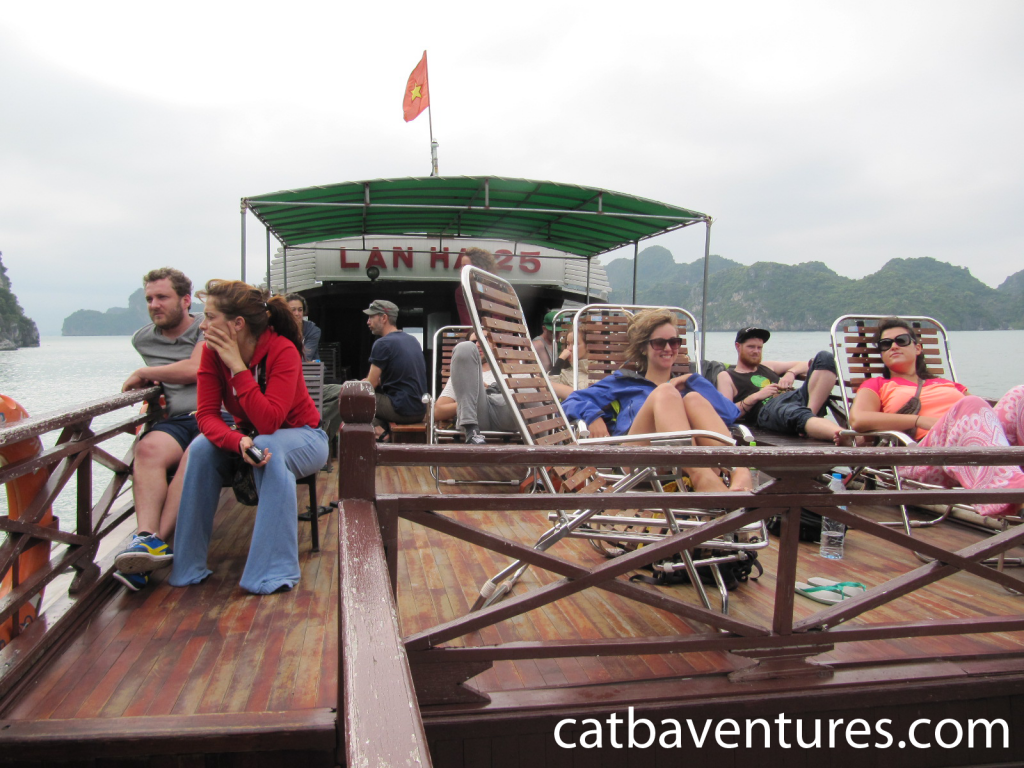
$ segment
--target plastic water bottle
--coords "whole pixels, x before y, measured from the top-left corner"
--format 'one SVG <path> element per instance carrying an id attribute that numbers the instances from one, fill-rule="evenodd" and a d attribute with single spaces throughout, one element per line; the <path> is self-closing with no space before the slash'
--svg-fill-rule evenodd
<path id="1" fill-rule="evenodd" d="M 834 560 L 843 558 L 846 525 L 823 515 L 819 553 L 821 557 Z M 829 485 L 830 490 L 834 492 L 842 492 L 845 488 L 841 473 L 834 472 Z M 838 508 L 845 510 L 845 505 Z"/>

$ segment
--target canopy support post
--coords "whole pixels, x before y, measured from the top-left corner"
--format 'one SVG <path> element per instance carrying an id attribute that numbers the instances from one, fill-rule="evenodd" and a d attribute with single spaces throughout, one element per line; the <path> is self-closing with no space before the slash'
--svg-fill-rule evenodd
<path id="1" fill-rule="evenodd" d="M 269 227 L 266 227 L 266 284 L 268 292 L 272 293 L 271 280 L 271 237 Z"/>
<path id="2" fill-rule="evenodd" d="M 638 262 L 638 241 L 634 241 L 634 256 L 632 290 L 632 298 L 631 303 L 636 306 L 637 300 L 637 284 Z"/>
<path id="3" fill-rule="evenodd" d="M 241 232 L 241 263 L 240 278 L 242 282 L 246 282 L 246 218 L 247 204 L 243 199 L 240 208 Z"/>
<path id="4" fill-rule="evenodd" d="M 287 265 L 287 245 L 284 245 L 283 250 L 283 289 L 282 293 L 286 295 L 288 292 Z"/>
<path id="5" fill-rule="evenodd" d="M 709 218 L 705 220 L 706 226 L 705 249 L 704 257 L 703 274 L 702 300 L 701 305 L 700 349 L 698 373 L 703 373 L 705 356 L 706 313 L 709 269 L 710 231 L 712 220 Z"/>
<path id="6" fill-rule="evenodd" d="M 585 302 L 588 306 L 590 303 L 590 296 L 591 274 L 591 261 L 592 257 L 587 257 L 586 263 L 587 267 L 586 274 L 586 300 Z"/>

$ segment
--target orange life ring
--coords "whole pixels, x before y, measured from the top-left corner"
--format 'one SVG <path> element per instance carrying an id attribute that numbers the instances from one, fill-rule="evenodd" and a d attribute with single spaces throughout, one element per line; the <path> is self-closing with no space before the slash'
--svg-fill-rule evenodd
<path id="1" fill-rule="evenodd" d="M 49 477 L 49 469 L 41 468 L 30 474 L 24 475 L 6 484 L 9 519 L 16 520 L 28 508 Z M 32 574 L 48 564 L 50 557 L 50 542 L 38 540 L 18 557 L 19 579 L 23 582 Z M 40 439 L 36 437 L 0 447 L 0 467 L 38 455 L 43 449 Z M 13 623 L 16 619 L 23 629 L 37 616 L 43 594 L 41 590 L 31 601 L 18 610 L 17 615 L 0 625 L 0 648 L 4 647 L 11 639 Z M 10 424 L 29 417 L 27 412 L 13 399 L 0 394 L 0 424 Z M 12 590 L 12 574 L 9 570 L 0 583 L 0 599 Z M 51 508 L 47 508 L 38 525 L 45 527 L 55 527 Z"/>
<path id="2" fill-rule="evenodd" d="M 150 402 L 145 400 L 140 407 L 139 414 L 144 415 L 148 413 Z M 166 408 L 166 400 L 165 395 L 161 394 L 159 398 L 159 404 L 162 411 Z M 135 435 L 138 436 L 143 432 L 145 425 L 140 425 L 135 428 Z"/>

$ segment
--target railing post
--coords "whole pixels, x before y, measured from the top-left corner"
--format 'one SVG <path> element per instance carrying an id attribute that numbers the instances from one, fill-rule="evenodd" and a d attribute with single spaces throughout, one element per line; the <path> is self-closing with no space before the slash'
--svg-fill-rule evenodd
<path id="1" fill-rule="evenodd" d="M 339 444 L 339 461 L 338 488 L 339 500 L 350 499 L 374 500 L 375 496 L 376 443 L 372 420 L 375 414 L 375 401 L 372 387 L 368 382 L 350 381 L 345 382 L 339 395 L 339 409 L 342 422 Z"/>
<path id="2" fill-rule="evenodd" d="M 375 400 L 372 387 L 366 382 L 346 382 L 339 396 L 339 405 L 343 426 L 339 447 L 339 498 L 375 500 L 376 448 L 376 436 L 371 422 L 375 414 Z M 378 513 L 381 532 L 393 596 L 397 597 L 398 528 L 397 516 L 390 513 Z"/>
<path id="3" fill-rule="evenodd" d="M 78 467 L 76 476 L 77 518 L 77 531 L 79 535 L 93 536 L 92 515 L 92 466 L 91 451 L 87 451 L 87 455 Z"/>
<path id="4" fill-rule="evenodd" d="M 375 494 L 376 448 L 374 431 L 371 423 L 375 413 L 375 402 L 372 386 L 365 382 L 351 381 L 344 383 L 339 394 L 339 412 L 341 420 L 338 448 L 338 489 L 339 511 L 337 518 L 339 542 L 344 541 L 344 529 L 345 501 L 351 499 L 374 500 Z M 345 701 L 345 647 L 343 642 L 338 642 L 337 713 L 337 760 L 339 765 L 346 764 Z M 344 638 L 344 618 L 341 606 L 344 597 L 340 590 L 344 583 L 344 576 L 338 568 L 339 591 L 338 638 Z"/>
<path id="5" fill-rule="evenodd" d="M 730 673 L 728 678 L 734 682 L 744 682 L 808 675 L 831 677 L 833 669 L 810 658 L 829 651 L 834 647 L 809 645 L 784 648 L 768 648 L 739 651 L 734 654 L 755 660 L 754 665 Z M 794 593 L 799 545 L 799 533 L 802 508 L 797 506 L 778 508 L 781 520 L 772 630 L 774 635 L 793 635 Z M 771 470 L 777 478 L 757 493 L 766 496 L 812 492 L 821 488 L 815 472 Z"/>

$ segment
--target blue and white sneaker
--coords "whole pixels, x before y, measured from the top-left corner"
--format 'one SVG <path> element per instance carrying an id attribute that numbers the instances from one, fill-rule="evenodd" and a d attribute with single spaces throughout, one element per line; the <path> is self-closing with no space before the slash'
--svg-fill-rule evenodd
<path id="1" fill-rule="evenodd" d="M 157 536 L 152 534 L 144 537 L 135 535 L 130 546 L 115 557 L 114 564 L 116 569 L 124 574 L 135 574 L 146 573 L 171 564 L 173 557 L 172 549 Z"/>
<path id="2" fill-rule="evenodd" d="M 113 578 L 121 583 L 133 592 L 137 592 L 147 586 L 150 576 L 146 573 L 124 573 L 116 570 L 113 574 Z"/>

